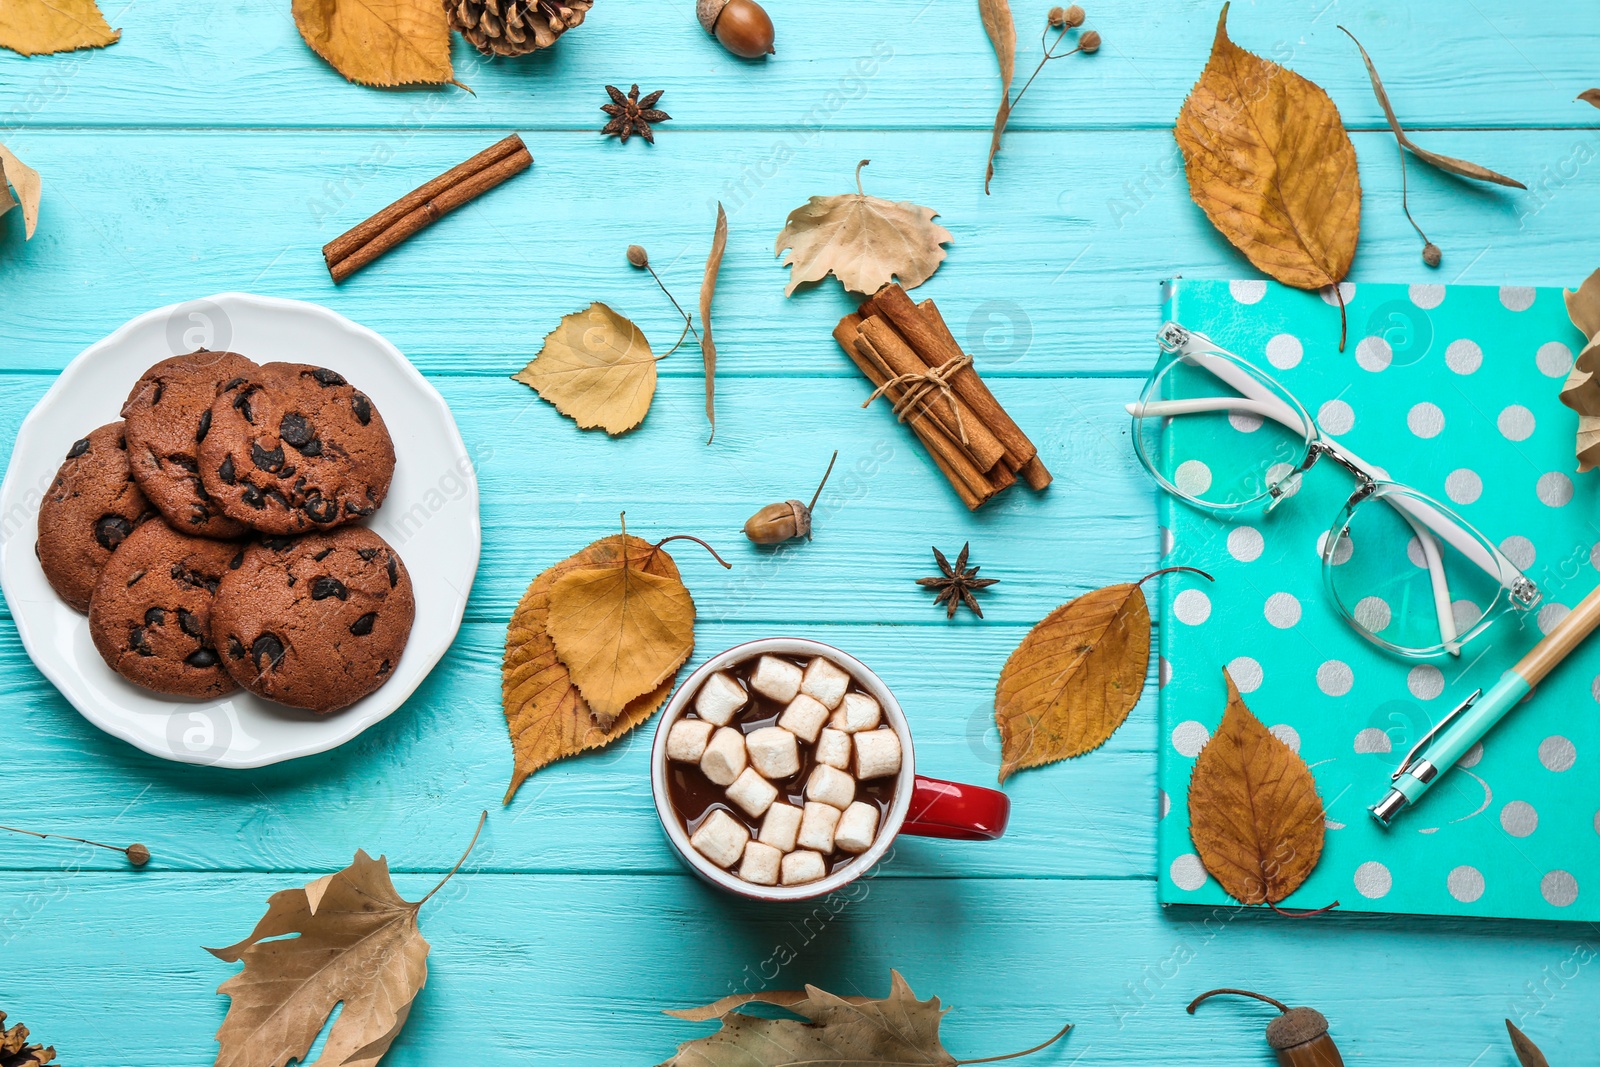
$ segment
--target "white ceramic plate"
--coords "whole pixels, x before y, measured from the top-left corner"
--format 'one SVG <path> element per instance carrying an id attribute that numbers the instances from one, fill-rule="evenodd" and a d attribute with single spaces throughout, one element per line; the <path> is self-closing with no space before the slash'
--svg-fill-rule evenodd
<path id="1" fill-rule="evenodd" d="M 0 583 L 26 649 L 36 666 L 91 723 L 149 753 L 172 760 L 234 768 L 256 767 L 332 749 L 388 716 L 417 688 L 451 644 L 459 628 L 478 563 L 481 541 L 475 470 L 445 401 L 395 347 L 379 335 L 323 307 L 303 302 L 230 293 L 152 311 L 136 318 L 74 359 L 25 420 L 18 434 L 0 494 Z M 137 378 L 156 361 L 200 347 L 241 352 L 259 363 L 286 361 L 325 366 L 341 373 L 373 400 L 393 437 L 397 461 L 389 496 L 368 523 L 400 553 L 413 580 L 417 615 L 407 648 L 386 684 L 360 702 L 326 717 L 302 713 L 242 692 L 206 701 L 176 700 L 133 686 L 110 669 L 92 646 L 87 619 L 59 600 L 50 587 L 34 554 L 38 505 L 71 444 L 96 427 L 118 418 L 121 405 Z"/>

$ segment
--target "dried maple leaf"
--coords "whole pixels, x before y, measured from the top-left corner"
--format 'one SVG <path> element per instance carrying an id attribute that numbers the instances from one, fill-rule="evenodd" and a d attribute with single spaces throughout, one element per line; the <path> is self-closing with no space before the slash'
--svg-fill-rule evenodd
<path id="1" fill-rule="evenodd" d="M 1000 72 L 1002 92 L 994 123 L 986 167 L 985 190 L 987 194 L 994 171 L 994 159 L 998 151 L 1011 109 L 1009 91 L 1015 74 L 1016 34 L 1014 21 L 1008 0 L 978 0 L 980 15 L 986 33 L 996 54 Z"/>
<path id="2" fill-rule="evenodd" d="M 711 428 L 711 433 L 707 443 L 714 439 L 715 429 L 714 391 L 717 355 L 713 339 L 711 313 L 718 276 L 726 245 L 728 230 L 726 213 L 719 200 L 712 246 L 707 260 L 701 288 L 699 305 L 703 334 L 701 341 L 705 371 L 706 411 Z"/>
<path id="3" fill-rule="evenodd" d="M 1535 1043 L 1507 1018 L 1505 1023 L 1516 1056 L 1521 1067 L 1549 1067 L 1547 1059 Z"/>
<path id="4" fill-rule="evenodd" d="M 448 84 L 454 82 L 450 53 L 450 31 L 445 7 L 436 0 L 293 0 L 293 15 L 297 28 L 308 45 L 350 81 L 366 85 L 388 87 L 413 84 Z"/>
<path id="5" fill-rule="evenodd" d="M 1227 3 L 1223 6 L 1208 64 L 1186 100 L 1176 122 L 1175 135 L 1183 153 L 1191 195 L 1217 229 L 1259 269 L 1284 284 L 1305 290 L 1334 286 L 1344 320 L 1343 297 L 1336 285 L 1347 275 L 1359 237 L 1360 189 L 1355 151 L 1334 103 L 1320 87 L 1291 71 L 1238 47 L 1226 35 Z"/>
<path id="6" fill-rule="evenodd" d="M 29 1042 L 29 1030 L 25 1025 L 17 1024 L 9 1028 L 5 1027 L 6 1013 L 0 1010 L 0 1065 L 7 1067 L 43 1067 L 56 1057 L 54 1046 L 46 1047 Z"/>
<path id="7" fill-rule="evenodd" d="M 898 971 L 891 971 L 891 990 L 888 998 L 839 997 L 808 984 L 804 992 L 768 992 L 730 996 L 702 1008 L 666 1012 L 689 1021 L 721 1020 L 721 1029 L 715 1034 L 683 1043 L 663 1067 L 823 1067 L 866 1067 L 871 1064 L 946 1067 L 988 1060 L 957 1060 L 941 1045 L 939 1029 L 943 1012 L 937 997 L 920 1002 Z M 806 1021 L 760 1018 L 732 1010 L 748 1002 L 777 1006 L 802 1016 Z M 1011 1059 L 1039 1051 L 1060 1039 L 1072 1028 L 1069 1024 L 1047 1041 L 1031 1049 L 994 1059 Z"/>
<path id="8" fill-rule="evenodd" d="M 269 898 L 267 911 L 247 938 L 232 947 L 206 950 L 225 962 L 244 961 L 243 969 L 220 985 L 218 993 L 231 997 L 228 1012 L 215 1038 L 221 1046 L 216 1067 L 281 1067 L 292 1059 L 302 1062 L 336 1006 L 344 1005 L 313 1067 L 371 1067 L 380 1060 L 405 1024 L 412 1002 L 426 981 L 428 947 L 416 919 L 421 906 L 462 866 L 478 837 L 476 832 L 466 854 L 434 889 L 414 904 L 401 898 L 392 884 L 385 857 L 375 860 L 359 849 L 349 867 L 299 888 L 277 892 Z"/>
<path id="9" fill-rule="evenodd" d="M 589 706 L 595 723 L 603 730 L 610 731 L 635 700 L 668 683 L 693 651 L 695 611 L 693 600 L 674 568 L 660 573 L 651 557 L 664 551 L 658 544 L 634 551 L 630 543 L 629 551 L 612 553 L 610 559 L 573 568 L 556 578 L 550 588 L 546 626 L 558 656 Z"/>
<path id="10" fill-rule="evenodd" d="M 514 771 L 504 800 L 507 804 L 528 776 L 560 758 L 608 745 L 647 720 L 663 705 L 672 690 L 671 678 L 647 694 L 630 701 L 608 729 L 601 729 L 561 660 L 547 630 L 550 588 L 560 576 L 578 568 L 611 565 L 624 556 L 643 560 L 642 569 L 675 581 L 679 573 L 670 555 L 635 537 L 614 535 L 595 542 L 540 574 L 525 592 L 508 626 L 502 676 L 502 700 L 514 751 Z"/>
<path id="11" fill-rule="evenodd" d="M 952 233 L 932 221 L 938 212 L 906 201 L 896 203 L 863 194 L 859 171 L 871 161 L 863 159 L 856 168 L 857 193 L 812 198 L 789 214 L 775 245 L 775 255 L 790 249 L 782 264 L 792 268 L 785 295 L 791 295 L 799 285 L 834 274 L 848 291 L 870 295 L 897 278 L 903 287 L 911 290 L 925 281 L 947 256 L 942 245 L 953 240 Z"/>
<path id="12" fill-rule="evenodd" d="M 1053 611 L 1027 634 L 1002 669 L 996 693 L 996 718 L 1002 741 L 1001 783 L 1014 771 L 1078 756 L 1100 747 L 1122 724 L 1141 695 L 1148 667 L 1151 625 L 1147 603 L 1139 583 L 1123 583 L 1091 591 Z"/>
<path id="13" fill-rule="evenodd" d="M 0 46 L 28 56 L 107 46 L 119 40 L 121 32 L 110 27 L 94 0 L 5 0 L 0 5 Z"/>
<path id="14" fill-rule="evenodd" d="M 1600 380 L 1595 377 L 1600 368 L 1600 269 L 1587 277 L 1577 290 L 1564 292 L 1564 300 L 1572 323 L 1587 339 L 1559 393 L 1559 401 L 1579 414 L 1576 439 L 1576 451 L 1580 473 L 1600 467 Z"/>
<path id="15" fill-rule="evenodd" d="M 1302 885 L 1320 859 L 1325 833 L 1324 809 L 1307 764 L 1252 714 L 1225 669 L 1228 701 L 1222 723 L 1198 756 L 1191 779 L 1188 798 L 1191 836 L 1205 868 L 1229 894 L 1243 903 L 1277 905 Z"/>
<path id="16" fill-rule="evenodd" d="M 1600 108 L 1600 88 L 1591 88 L 1580 93 L 1576 99 L 1589 103 L 1593 106 Z"/>
<path id="17" fill-rule="evenodd" d="M 35 232 L 42 189 L 42 182 L 38 172 L 29 167 L 2 145 L 0 145 L 0 217 L 20 204 L 23 213 L 25 239 L 31 239 Z"/>
<path id="18" fill-rule="evenodd" d="M 585 430 L 600 427 L 613 436 L 636 427 L 648 412 L 657 385 L 656 360 L 645 337 L 635 324 L 603 303 L 593 302 L 585 310 L 566 315 L 547 337 L 538 356 L 512 378 L 530 386 Z"/>

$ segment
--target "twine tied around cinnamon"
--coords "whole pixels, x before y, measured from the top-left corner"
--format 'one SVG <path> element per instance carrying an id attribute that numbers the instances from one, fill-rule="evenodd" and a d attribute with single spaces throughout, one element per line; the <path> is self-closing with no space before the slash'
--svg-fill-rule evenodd
<path id="1" fill-rule="evenodd" d="M 956 396 L 949 382 L 949 378 L 972 363 L 971 357 L 963 353 L 946 361 L 937 367 L 920 372 L 910 372 L 890 377 L 870 395 L 862 405 L 864 409 L 896 386 L 907 386 L 903 395 L 893 405 L 892 410 L 898 421 L 904 423 L 915 410 L 925 410 L 928 395 L 936 392 L 942 395 L 950 408 L 962 446 L 969 444 Z"/>

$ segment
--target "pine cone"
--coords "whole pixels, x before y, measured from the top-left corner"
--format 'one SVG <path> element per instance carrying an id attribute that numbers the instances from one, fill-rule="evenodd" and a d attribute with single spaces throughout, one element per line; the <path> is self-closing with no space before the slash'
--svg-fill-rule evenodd
<path id="1" fill-rule="evenodd" d="M 26 1027 L 19 1024 L 7 1030 L 3 1025 L 7 1014 L 0 1010 L 0 1067 L 43 1067 L 56 1057 L 54 1047 L 47 1048 L 27 1043 L 28 1031 Z"/>
<path id="2" fill-rule="evenodd" d="M 594 0 L 443 0 L 451 27 L 459 32 L 484 55 L 515 56 L 527 54 L 554 44 L 562 33 L 582 23 Z"/>

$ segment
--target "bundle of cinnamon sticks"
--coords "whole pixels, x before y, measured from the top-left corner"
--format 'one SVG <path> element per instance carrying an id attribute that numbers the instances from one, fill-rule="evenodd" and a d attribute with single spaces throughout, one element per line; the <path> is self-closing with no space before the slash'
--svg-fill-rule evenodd
<path id="1" fill-rule="evenodd" d="M 1052 480 L 1035 447 L 997 401 L 965 355 L 931 299 L 916 305 L 899 284 L 888 285 L 860 305 L 858 312 L 843 317 L 833 336 L 876 390 L 869 402 L 882 396 L 923 443 L 935 463 L 969 509 L 975 510 L 1020 479 L 1035 490 L 1043 490 Z"/>

